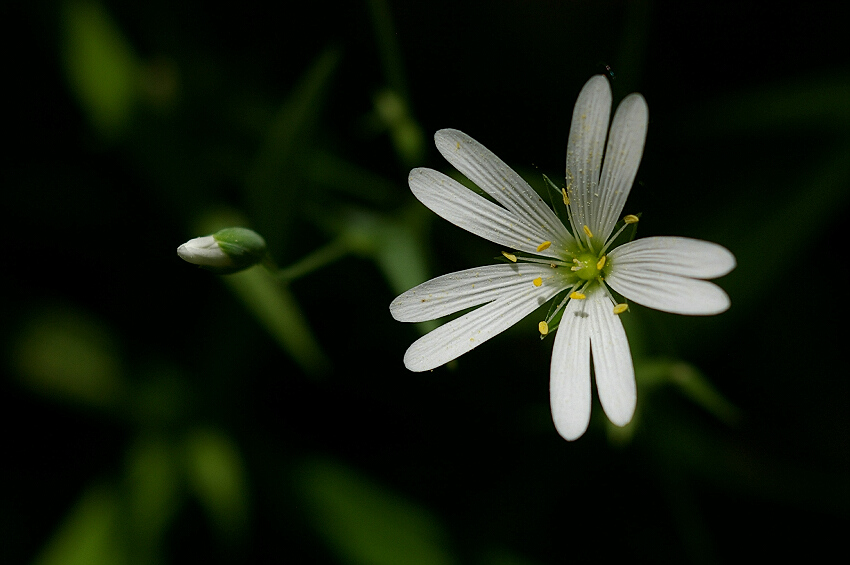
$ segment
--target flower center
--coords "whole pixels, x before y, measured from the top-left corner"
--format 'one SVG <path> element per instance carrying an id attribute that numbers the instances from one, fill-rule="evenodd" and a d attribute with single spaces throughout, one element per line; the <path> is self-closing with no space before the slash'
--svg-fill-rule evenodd
<path id="1" fill-rule="evenodd" d="M 601 270 L 605 263 L 605 256 L 599 257 L 591 253 L 584 252 L 580 254 L 573 259 L 574 264 L 570 269 L 580 278 L 588 281 L 596 279 L 599 275 Z"/>

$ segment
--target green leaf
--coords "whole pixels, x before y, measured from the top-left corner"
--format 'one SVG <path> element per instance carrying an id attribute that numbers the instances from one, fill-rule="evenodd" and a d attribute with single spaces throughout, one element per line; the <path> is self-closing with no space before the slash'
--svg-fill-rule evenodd
<path id="1" fill-rule="evenodd" d="M 88 489 L 74 508 L 70 511 L 45 547 L 34 561 L 32 565 L 124 565 L 128 562 L 126 548 L 122 546 L 119 530 L 121 515 L 118 497 L 113 489 L 98 485 Z"/>
<path id="2" fill-rule="evenodd" d="M 322 460 L 306 461 L 296 472 L 294 488 L 304 500 L 304 510 L 317 535 L 323 538 L 342 563 L 357 565 L 444 565 L 457 563 L 448 548 L 447 537 L 440 522 L 426 510 L 338 463 Z"/>
<path id="3" fill-rule="evenodd" d="M 190 488 L 206 510 L 212 522 L 221 534 L 231 540 L 237 539 L 246 533 L 248 517 L 247 480 L 242 458 L 236 446 L 229 437 L 215 430 L 198 428 L 191 431 L 186 437 L 187 479 Z"/>
<path id="4" fill-rule="evenodd" d="M 304 194 L 298 192 L 300 169 L 307 163 L 312 152 L 311 142 L 320 113 L 324 105 L 324 96 L 328 89 L 339 59 L 338 51 L 329 48 L 317 58 L 288 98 L 281 106 L 270 122 L 264 142 L 250 166 L 245 179 L 246 193 L 250 208 L 250 216 L 273 250 L 279 249 L 283 242 L 285 230 L 297 209 L 293 204 Z"/>
<path id="5" fill-rule="evenodd" d="M 119 28 L 99 3 L 86 1 L 69 1 L 64 5 L 63 18 L 64 34 L 62 48 L 63 61 L 70 86 L 95 128 L 105 137 L 113 137 L 126 127 L 138 94 L 140 65 L 130 45 Z"/>
<path id="6" fill-rule="evenodd" d="M 13 348 L 12 358 L 20 379 L 27 388 L 52 398 L 86 406 L 107 409 L 116 409 L 126 396 L 127 388 L 120 354 L 109 329 L 87 313 L 67 306 L 55 306 L 43 311 L 34 312 L 21 330 Z"/>
<path id="7" fill-rule="evenodd" d="M 180 500 L 178 466 L 175 460 L 174 447 L 159 437 L 143 437 L 133 443 L 128 450 L 126 457 L 125 499 L 130 507 L 127 516 L 132 534 L 130 542 L 136 555 L 152 556 L 160 554 L 167 528 L 174 516 Z"/>
<path id="8" fill-rule="evenodd" d="M 326 372 L 328 363 L 305 318 L 295 298 L 287 287 L 279 282 L 267 269 L 261 266 L 256 266 L 240 272 L 222 277 L 222 281 L 244 304 L 247 308 L 274 338 L 285 352 L 308 374 L 317 375 Z"/>

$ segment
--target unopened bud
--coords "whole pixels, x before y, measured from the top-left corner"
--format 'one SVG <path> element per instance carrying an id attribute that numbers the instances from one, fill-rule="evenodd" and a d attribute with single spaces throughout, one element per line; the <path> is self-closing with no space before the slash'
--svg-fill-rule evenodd
<path id="1" fill-rule="evenodd" d="M 263 260 L 266 254 L 266 244 L 263 238 L 254 231 L 244 228 L 234 227 L 221 230 L 212 235 L 195 238 L 179 246 L 177 250 L 178 255 L 186 261 L 218 274 L 231 274 L 252 266 Z"/>

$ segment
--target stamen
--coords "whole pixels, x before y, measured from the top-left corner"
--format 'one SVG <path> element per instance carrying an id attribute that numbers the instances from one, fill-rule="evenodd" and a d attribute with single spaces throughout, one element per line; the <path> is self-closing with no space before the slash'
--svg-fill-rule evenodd
<path id="1" fill-rule="evenodd" d="M 587 238 L 593 238 L 593 235 L 591 231 L 587 225 L 584 225 L 583 228 L 584 233 L 589 237 Z"/>
<path id="2" fill-rule="evenodd" d="M 541 336 L 545 336 L 549 333 L 549 329 L 548 325 L 546 321 L 540 321 L 538 325 L 538 329 Z"/>
<path id="3" fill-rule="evenodd" d="M 516 255 L 509 253 L 505 251 L 501 251 L 502 255 L 509 260 L 514 263 L 516 263 L 517 259 Z"/>
<path id="4" fill-rule="evenodd" d="M 562 191 L 563 201 L 566 206 L 569 206 L 570 202 L 570 200 L 567 194 L 567 192 L 566 188 L 562 188 Z"/>
<path id="5" fill-rule="evenodd" d="M 570 266 L 570 264 L 563 261 L 558 260 L 554 260 L 550 258 L 541 258 L 529 256 L 518 256 L 514 255 L 517 259 L 522 261 L 547 265 L 554 268 L 558 266 L 565 267 Z M 564 252 L 568 254 L 570 252 Z"/>
<path id="6" fill-rule="evenodd" d="M 571 299 L 582 300 L 582 299 L 586 299 L 586 295 L 580 292 L 577 291 L 573 291 L 569 296 Z"/>
<path id="7" fill-rule="evenodd" d="M 629 309 L 629 305 L 624 303 L 620 303 L 622 304 L 618 304 L 613 308 L 613 312 L 616 316 L 625 312 Z"/>
<path id="8" fill-rule="evenodd" d="M 557 314 L 561 311 L 571 296 L 567 295 L 561 301 L 555 309 L 550 312 L 546 319 L 547 324 L 552 321 Z M 575 285 L 569 290 L 573 290 L 579 286 Z M 554 330 L 556 328 L 550 328 L 550 330 Z"/>
<path id="9" fill-rule="evenodd" d="M 542 284 L 542 278 L 540 277 L 538 277 L 532 281 L 533 285 L 536 287 L 540 287 Z"/>
<path id="10" fill-rule="evenodd" d="M 603 255 L 596 264 L 596 268 L 601 271 L 603 268 L 606 262 L 606 256 Z"/>
<path id="11" fill-rule="evenodd" d="M 624 225 L 612 236 L 608 240 L 606 244 L 602 249 L 601 253 L 605 253 L 610 246 L 625 229 L 628 225 L 636 223 L 640 220 L 636 215 L 627 215 L 623 217 Z"/>
<path id="12" fill-rule="evenodd" d="M 543 241 L 537 248 L 537 252 L 539 252 L 543 251 L 547 249 L 551 246 L 552 241 Z"/>

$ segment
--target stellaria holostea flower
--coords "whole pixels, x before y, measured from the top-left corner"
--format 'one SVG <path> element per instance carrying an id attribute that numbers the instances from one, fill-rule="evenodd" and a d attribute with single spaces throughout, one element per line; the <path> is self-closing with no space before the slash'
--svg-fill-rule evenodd
<path id="1" fill-rule="evenodd" d="M 401 294 L 389 307 L 395 320 L 417 322 L 439 318 L 472 307 L 481 306 L 435 329 L 412 344 L 403 357 L 408 370 L 428 371 L 464 354 L 509 327 L 558 295 L 564 296 L 538 326 L 542 336 L 554 330 L 557 314 L 561 314 L 551 362 L 550 399 L 553 419 L 558 432 L 569 441 L 581 437 L 589 423 L 591 407 L 591 353 L 600 402 L 610 421 L 622 427 L 632 419 L 636 404 L 636 387 L 629 345 L 619 316 L 629 308 L 616 300 L 611 292 L 648 307 L 677 314 L 708 315 L 723 312 L 731 305 L 726 292 L 707 280 L 725 275 L 736 266 L 732 253 L 717 244 L 680 237 L 650 237 L 611 247 L 624 228 L 639 218 L 625 215 L 620 229 L 614 232 L 642 158 L 648 119 L 647 105 L 640 93 L 627 96 L 618 107 L 608 134 L 612 98 L 606 77 L 599 75 L 587 82 L 575 103 L 567 151 L 566 186 L 562 194 L 571 229 L 567 228 L 529 184 L 485 147 L 458 130 L 444 129 L 434 135 L 438 150 L 453 165 L 493 199 L 482 197 L 442 173 L 424 167 L 412 170 L 408 179 L 412 192 L 425 205 L 445 219 L 473 233 L 517 252 L 502 251 L 509 263 L 480 267 L 440 276 Z"/>

